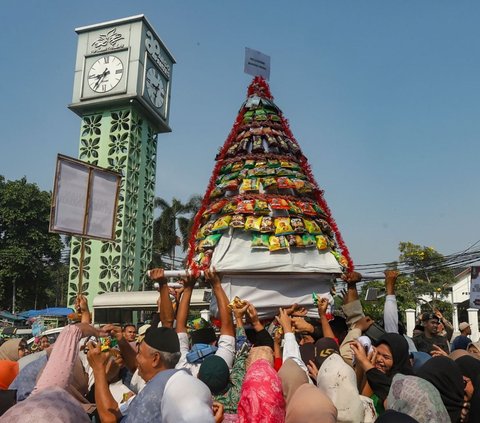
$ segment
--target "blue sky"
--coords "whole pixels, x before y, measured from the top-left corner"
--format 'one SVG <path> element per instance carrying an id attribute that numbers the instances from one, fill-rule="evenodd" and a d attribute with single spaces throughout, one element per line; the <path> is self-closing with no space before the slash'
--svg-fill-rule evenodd
<path id="1" fill-rule="evenodd" d="M 463 250 L 480 239 L 479 223 L 480 197 L 477 193 L 480 122 L 480 4 L 472 1 L 256 1 L 229 2 L 221 1 L 40 1 L 26 0 L 2 4 L 0 87 L 2 94 L 0 113 L 2 119 L 0 173 L 11 180 L 25 176 L 44 190 L 52 190 L 56 153 L 77 157 L 81 119 L 66 108 L 72 97 L 76 39 L 74 28 L 114 19 L 144 13 L 177 60 L 173 73 L 170 124 L 174 132 L 159 136 L 156 194 L 170 201 L 173 196 L 185 200 L 192 194 L 203 194 L 214 165 L 214 157 L 230 131 L 251 79 L 243 71 L 244 47 L 250 47 L 271 56 L 270 88 L 308 159 L 356 264 L 392 261 L 398 257 L 398 242 L 405 241 L 431 246 L 445 255 Z"/>

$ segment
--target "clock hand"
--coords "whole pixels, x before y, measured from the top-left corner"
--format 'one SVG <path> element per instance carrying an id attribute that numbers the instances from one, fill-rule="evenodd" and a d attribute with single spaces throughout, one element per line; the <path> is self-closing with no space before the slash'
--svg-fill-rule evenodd
<path id="1" fill-rule="evenodd" d="M 110 72 L 107 67 L 101 75 L 100 73 L 100 76 L 94 86 L 94 89 L 98 88 L 99 86 L 103 81 L 105 77 L 109 74 L 110 74 Z"/>

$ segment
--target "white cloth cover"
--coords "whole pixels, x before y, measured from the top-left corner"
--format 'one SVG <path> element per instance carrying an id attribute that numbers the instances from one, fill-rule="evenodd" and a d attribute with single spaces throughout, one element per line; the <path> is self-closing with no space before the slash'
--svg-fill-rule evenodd
<path id="1" fill-rule="evenodd" d="M 314 248 L 296 248 L 291 251 L 287 250 L 283 250 L 271 252 L 267 249 L 251 249 L 251 233 L 241 231 L 237 231 L 232 234 L 227 232 L 221 237 L 214 251 L 211 264 L 220 272 L 240 272 L 244 273 L 269 272 L 290 272 L 313 273 L 342 273 L 342 269 L 331 252 L 321 252 Z"/>
<path id="2" fill-rule="evenodd" d="M 313 303 L 312 293 L 323 294 L 327 294 L 334 280 L 334 276 L 330 274 L 306 274 L 266 273 L 236 274 L 223 273 L 222 276 L 222 286 L 227 296 L 230 300 L 237 296 L 242 299 L 251 302 L 256 308 L 261 319 L 275 316 L 278 312 L 279 307 L 285 307 L 296 303 L 303 307 L 307 308 L 309 316 L 318 318 L 318 312 L 316 307 Z M 213 296 L 210 308 L 213 315 L 217 315 L 217 304 Z"/>

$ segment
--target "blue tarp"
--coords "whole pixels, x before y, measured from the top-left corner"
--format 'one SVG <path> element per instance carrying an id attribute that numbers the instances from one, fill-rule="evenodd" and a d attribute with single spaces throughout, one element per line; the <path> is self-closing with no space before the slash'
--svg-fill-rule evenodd
<path id="1" fill-rule="evenodd" d="M 21 321 L 26 319 L 24 317 L 20 317 L 11 313 L 7 311 L 0 311 L 0 318 L 3 319 L 14 321 Z"/>
<path id="2" fill-rule="evenodd" d="M 73 309 L 69 308 L 45 308 L 47 309 L 39 310 L 31 310 L 20 313 L 18 315 L 28 319 L 29 318 L 41 316 L 62 316 L 66 317 L 69 314 L 73 313 Z"/>

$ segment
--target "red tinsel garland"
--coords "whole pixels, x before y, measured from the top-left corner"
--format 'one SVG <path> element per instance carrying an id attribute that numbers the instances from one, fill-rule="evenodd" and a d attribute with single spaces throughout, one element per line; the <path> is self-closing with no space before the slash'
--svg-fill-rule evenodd
<path id="1" fill-rule="evenodd" d="M 270 91 L 270 88 L 267 82 L 260 76 L 256 76 L 248 88 L 247 95 L 249 96 L 256 95 L 273 101 L 274 99 Z"/>

